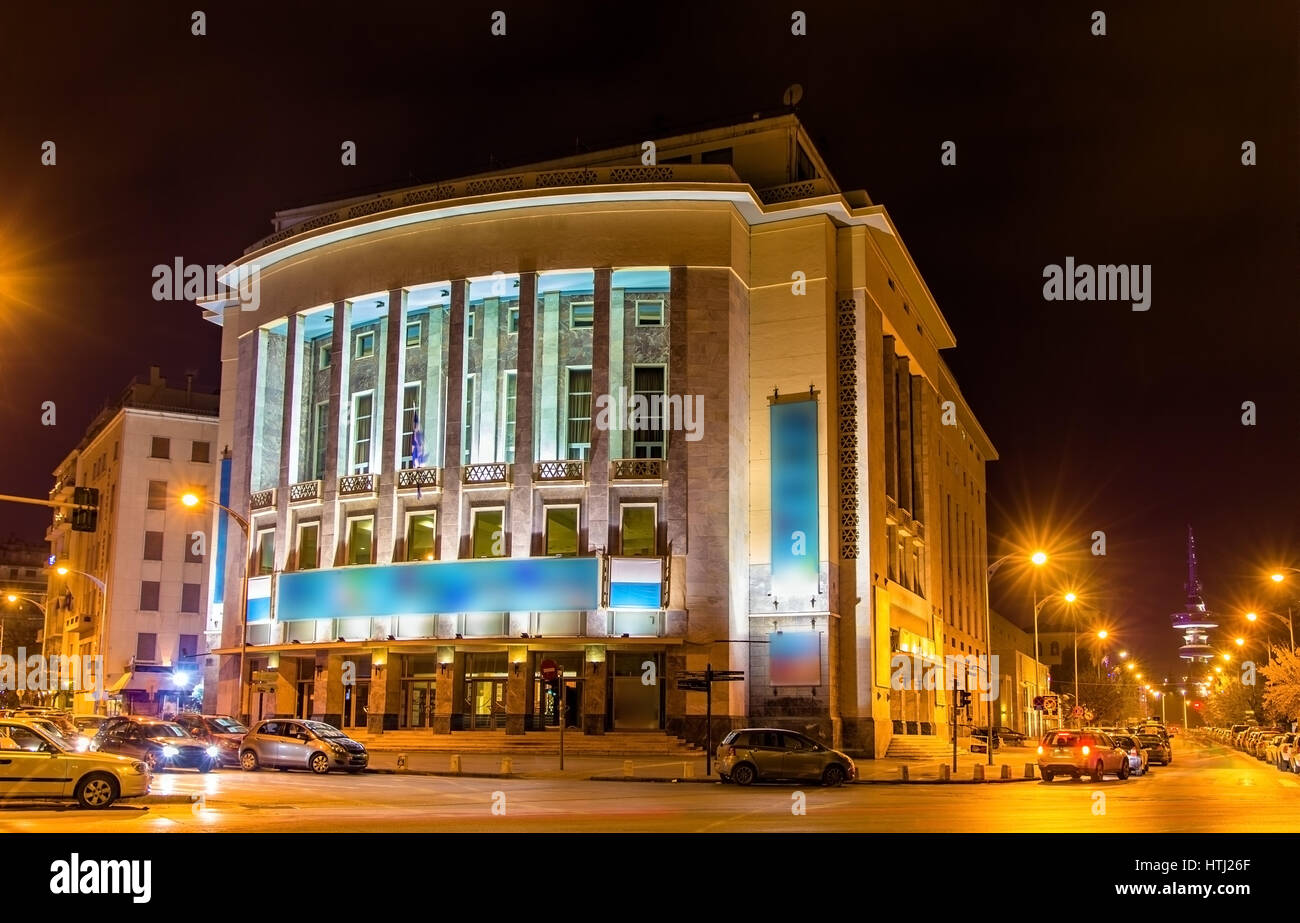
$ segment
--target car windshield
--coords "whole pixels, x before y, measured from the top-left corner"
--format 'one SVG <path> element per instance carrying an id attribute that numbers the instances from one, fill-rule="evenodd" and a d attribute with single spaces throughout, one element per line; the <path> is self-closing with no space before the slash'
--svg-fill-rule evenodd
<path id="1" fill-rule="evenodd" d="M 161 724 L 149 725 L 146 729 L 146 736 L 153 738 L 174 737 L 180 737 L 182 738 L 190 736 L 186 731 L 177 724 L 169 723 L 159 723 Z"/>
<path id="2" fill-rule="evenodd" d="M 48 721 L 35 722 L 47 736 L 51 738 L 60 748 L 66 751 L 76 751 L 76 745 L 73 741 L 68 739 L 60 730 L 60 729 Z"/>
<path id="3" fill-rule="evenodd" d="M 342 738 L 346 736 L 336 728 L 324 723 L 311 721 L 303 721 L 303 725 L 319 736 L 325 738 Z"/>
<path id="4" fill-rule="evenodd" d="M 230 718 L 215 718 L 210 720 L 216 733 L 231 734 L 246 734 L 248 729 L 237 721 Z"/>

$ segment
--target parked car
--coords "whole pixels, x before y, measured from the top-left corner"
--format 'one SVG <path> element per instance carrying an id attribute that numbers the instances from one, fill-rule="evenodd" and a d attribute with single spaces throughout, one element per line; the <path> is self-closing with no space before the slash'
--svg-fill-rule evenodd
<path id="1" fill-rule="evenodd" d="M 1279 771 L 1291 771 L 1291 755 L 1300 740 L 1300 734 L 1292 732 L 1283 736 L 1277 748 L 1274 762 Z"/>
<path id="2" fill-rule="evenodd" d="M 823 785 L 834 786 L 854 779 L 857 773 L 854 761 L 846 755 L 797 732 L 771 728 L 747 728 L 733 731 L 725 737 L 717 749 L 715 766 L 722 781 L 747 786 L 758 780 L 819 780 Z"/>
<path id="3" fill-rule="evenodd" d="M 14 716 L 18 718 L 38 718 L 46 721 L 57 727 L 63 736 L 73 738 L 78 733 L 68 710 L 45 707 L 21 707 L 15 711 Z"/>
<path id="4" fill-rule="evenodd" d="M 96 736 L 93 748 L 99 751 L 124 754 L 144 761 L 154 773 L 170 768 L 190 768 L 206 774 L 219 766 L 220 752 L 217 746 L 192 738 L 188 732 L 174 722 L 150 718 L 132 717 L 125 720 L 106 722 Z"/>
<path id="5" fill-rule="evenodd" d="M 1115 744 L 1127 751 L 1129 758 L 1130 772 L 1143 776 L 1149 769 L 1150 752 L 1140 741 L 1138 737 L 1132 735 L 1116 734 L 1111 737 Z"/>
<path id="6" fill-rule="evenodd" d="M 222 766 L 238 767 L 240 763 L 239 746 L 249 729 L 232 717 L 219 715 L 202 715 L 184 712 L 176 717 L 175 722 L 185 729 L 195 739 L 217 746 Z"/>
<path id="7" fill-rule="evenodd" d="M 120 799 L 139 798 L 149 793 L 150 773 L 145 762 L 121 756 L 77 751 L 73 742 L 23 719 L 0 719 L 0 798 L 55 800 L 75 800 L 82 808 L 103 809 Z"/>
<path id="8" fill-rule="evenodd" d="M 1152 734 L 1138 734 L 1137 738 L 1138 742 L 1148 752 L 1148 765 L 1153 765 L 1157 762 L 1164 766 L 1170 765 L 1172 761 L 1172 747 L 1168 740 L 1158 735 Z"/>
<path id="9" fill-rule="evenodd" d="M 1289 747 L 1294 739 L 1294 733 L 1284 733 L 1272 736 L 1265 748 L 1265 761 L 1277 769 L 1281 769 L 1283 747 Z"/>
<path id="10" fill-rule="evenodd" d="M 302 719 L 271 719 L 260 722 L 244 735 L 239 751 L 241 767 L 247 771 L 255 771 L 265 765 L 282 770 L 308 769 L 317 774 L 324 774 L 335 768 L 355 773 L 363 770 L 368 763 L 368 752 L 363 744 L 348 737 L 333 726 L 320 722 Z"/>
<path id="11" fill-rule="evenodd" d="M 96 715 L 81 715 L 73 717 L 73 721 L 77 734 L 76 742 L 78 750 L 84 751 L 89 749 L 91 743 L 99 730 L 108 719 L 104 716 Z"/>
<path id="12" fill-rule="evenodd" d="M 1116 745 L 1109 736 L 1101 732 L 1060 730 L 1047 732 L 1038 748 L 1038 764 L 1044 781 L 1050 782 L 1058 775 L 1069 775 L 1077 780 L 1088 774 L 1094 782 L 1101 782 L 1106 774 L 1116 774 L 1122 781 L 1130 775 L 1130 764 L 1127 752 Z"/>

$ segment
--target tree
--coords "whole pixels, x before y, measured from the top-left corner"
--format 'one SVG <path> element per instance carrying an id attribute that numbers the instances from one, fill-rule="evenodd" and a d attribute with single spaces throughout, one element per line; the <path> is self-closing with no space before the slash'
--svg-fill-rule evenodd
<path id="1" fill-rule="evenodd" d="M 1263 705 L 1266 713 L 1272 718 L 1288 722 L 1300 715 L 1300 656 L 1292 649 L 1274 646 L 1270 652 L 1270 663 L 1259 671 L 1266 679 L 1263 697 Z"/>

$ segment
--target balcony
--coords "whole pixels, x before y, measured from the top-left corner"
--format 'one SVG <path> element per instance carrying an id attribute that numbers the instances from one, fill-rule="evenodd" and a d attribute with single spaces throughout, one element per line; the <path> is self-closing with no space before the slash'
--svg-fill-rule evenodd
<path id="1" fill-rule="evenodd" d="M 440 486 L 440 469 L 434 467 L 402 468 L 397 473 L 397 488 L 398 492 L 421 490 L 438 490 Z"/>
<path id="2" fill-rule="evenodd" d="M 535 463 L 533 467 L 533 478 L 535 482 L 549 483 L 554 482 L 583 482 L 586 478 L 585 462 L 578 460 L 555 460 Z"/>
<path id="3" fill-rule="evenodd" d="M 814 178 L 762 189 L 758 191 L 759 197 L 764 204 L 772 204 L 826 196 L 834 194 L 829 181 L 824 178 Z"/>
<path id="4" fill-rule="evenodd" d="M 636 459 L 618 459 L 610 462 L 610 480 L 621 482 L 662 482 L 666 467 L 666 460 L 657 458 L 640 458 Z"/>
<path id="5" fill-rule="evenodd" d="M 289 485 L 289 500 L 291 504 L 311 502 L 320 502 L 322 494 L 322 482 L 318 480 L 312 480 Z"/>
<path id="6" fill-rule="evenodd" d="M 510 482 L 510 465 L 504 462 L 494 462 L 481 464 L 472 464 L 464 466 L 462 470 L 462 485 L 468 487 L 499 486 L 507 486 Z"/>
<path id="7" fill-rule="evenodd" d="M 356 474 L 343 477 L 339 479 L 338 492 L 341 497 L 351 497 L 374 496 L 376 489 L 376 476 L 372 474 Z"/>
<path id="8" fill-rule="evenodd" d="M 256 492 L 250 495 L 249 508 L 251 512 L 274 507 L 275 503 L 275 489 L 269 489 Z"/>

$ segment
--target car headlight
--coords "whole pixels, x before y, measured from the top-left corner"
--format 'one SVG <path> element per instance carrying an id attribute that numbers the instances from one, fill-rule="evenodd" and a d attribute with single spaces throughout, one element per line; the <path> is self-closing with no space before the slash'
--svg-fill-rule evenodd
<path id="1" fill-rule="evenodd" d="M 1037 749 L 1037 754 L 1041 755 L 1045 752 L 1044 747 L 1040 745 Z"/>
<path id="2" fill-rule="evenodd" d="M 179 751 L 176 747 L 169 745 L 162 746 L 162 754 L 165 759 L 172 759 L 178 755 Z"/>
<path id="3" fill-rule="evenodd" d="M 90 742 L 87 738 L 79 737 L 76 742 L 76 748 L 78 752 L 85 752 L 89 750 Z"/>
<path id="4" fill-rule="evenodd" d="M 329 747 L 337 754 L 342 755 L 347 755 L 349 751 L 342 745 L 332 742 L 328 742 Z"/>
<path id="5" fill-rule="evenodd" d="M 148 766 L 143 762 L 139 762 L 137 761 L 132 764 L 133 771 L 139 774 L 147 774 L 148 770 Z"/>
<path id="6" fill-rule="evenodd" d="M 1090 746 L 1084 745 L 1081 750 L 1082 754 L 1085 756 L 1089 755 L 1090 751 Z"/>
<path id="7" fill-rule="evenodd" d="M 214 758 L 219 756 L 220 752 L 219 748 L 214 745 L 206 748 L 206 752 L 208 756 Z"/>

